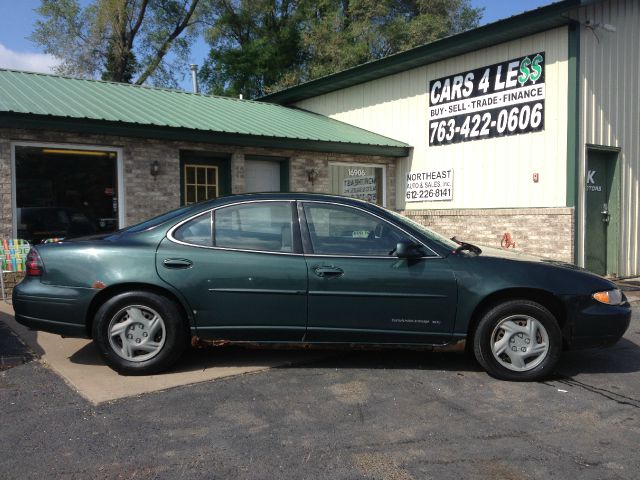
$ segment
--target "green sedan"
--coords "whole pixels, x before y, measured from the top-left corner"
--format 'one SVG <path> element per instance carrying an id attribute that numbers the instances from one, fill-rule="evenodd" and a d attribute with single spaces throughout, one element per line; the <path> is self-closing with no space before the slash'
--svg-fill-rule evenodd
<path id="1" fill-rule="evenodd" d="M 224 197 L 175 210 L 145 222 L 105 236 L 83 238 L 33 247 L 28 257 L 26 277 L 13 291 L 13 304 L 17 321 L 31 328 L 70 336 L 92 338 L 105 362 L 123 375 L 157 374 L 175 364 L 193 337 L 218 343 L 359 345 L 428 347 L 452 345 L 463 341 L 490 375 L 507 380 L 539 380 L 553 372 L 563 349 L 613 345 L 628 328 L 632 311 L 625 297 L 612 282 L 569 264 L 449 240 L 400 215 L 359 200 L 318 194 L 256 194 Z"/>

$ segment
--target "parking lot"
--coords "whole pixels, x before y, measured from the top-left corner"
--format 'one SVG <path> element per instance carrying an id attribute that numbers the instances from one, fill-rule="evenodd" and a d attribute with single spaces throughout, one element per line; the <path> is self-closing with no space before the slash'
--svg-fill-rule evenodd
<path id="1" fill-rule="evenodd" d="M 463 354 L 401 351 L 273 351 L 233 349 L 192 351 L 171 375 L 191 380 L 161 383 L 144 394 L 134 384 L 150 380 L 111 376 L 101 388 L 123 392 L 127 384 L 135 395 L 104 401 L 97 401 L 44 360 L 35 360 L 0 371 L 0 478 L 208 478 L 366 478 L 370 479 L 517 478 L 637 479 L 640 471 L 640 316 L 636 308 L 628 333 L 614 348 L 565 353 L 555 377 L 541 383 L 511 383 L 494 380 Z M 99 360 L 91 366 L 92 346 L 84 344 L 75 358 L 75 368 L 89 372 L 85 377 L 101 376 Z M 227 375 L 205 376 L 220 366 L 235 369 Z"/>

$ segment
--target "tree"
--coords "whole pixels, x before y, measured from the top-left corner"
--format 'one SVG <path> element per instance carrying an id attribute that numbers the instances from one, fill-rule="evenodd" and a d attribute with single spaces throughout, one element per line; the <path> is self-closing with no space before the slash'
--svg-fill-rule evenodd
<path id="1" fill-rule="evenodd" d="M 210 0 L 216 21 L 207 33 L 211 49 L 201 74 L 202 85 L 210 92 L 220 94 L 258 96 L 412 48 L 477 26 L 484 10 L 470 7 L 470 0 L 259 0 L 252 2 L 245 0 Z"/>
<path id="2" fill-rule="evenodd" d="M 249 97 L 259 96 L 271 86 L 278 83 L 283 75 L 296 71 L 303 62 L 304 56 L 301 34 L 301 19 L 298 0 L 221 0 L 211 2 L 211 13 L 214 19 L 213 26 L 206 32 L 206 38 L 212 47 L 200 73 L 202 82 L 210 93 L 236 96 L 241 93 Z"/>
<path id="3" fill-rule="evenodd" d="M 186 64 L 188 59 L 189 48 L 197 33 L 201 15 L 200 0 L 94 0 L 86 7 L 81 7 L 77 0 L 41 0 L 41 4 L 37 11 L 41 17 L 36 23 L 31 39 L 43 47 L 45 52 L 62 59 L 62 63 L 57 69 L 57 73 L 91 78 L 100 77 L 105 80 L 142 84 L 149 80 L 156 84 L 171 86 L 177 86 L 177 71 L 187 72 Z"/>
<path id="4" fill-rule="evenodd" d="M 469 0 L 420 0 L 414 1 L 392 0 L 323 0 L 313 3 L 313 14 L 307 17 L 312 19 L 304 26 L 303 43 L 309 59 L 305 71 L 306 77 L 302 80 L 307 80 L 330 74 L 359 64 L 378 59 L 454 34 L 476 27 L 481 17 L 483 9 L 471 8 Z"/>

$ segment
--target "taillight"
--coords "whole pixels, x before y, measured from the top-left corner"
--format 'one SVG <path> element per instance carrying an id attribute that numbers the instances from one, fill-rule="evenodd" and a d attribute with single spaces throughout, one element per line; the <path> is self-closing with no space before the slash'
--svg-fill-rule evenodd
<path id="1" fill-rule="evenodd" d="M 31 248 L 27 256 L 26 261 L 26 276 L 42 276 L 44 270 L 44 266 L 42 261 L 36 249 Z"/>

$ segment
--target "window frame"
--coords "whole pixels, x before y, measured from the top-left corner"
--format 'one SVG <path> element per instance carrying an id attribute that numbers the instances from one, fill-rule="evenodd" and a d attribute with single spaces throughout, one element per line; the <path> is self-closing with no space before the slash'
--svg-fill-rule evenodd
<path id="1" fill-rule="evenodd" d="M 279 255 L 287 255 L 302 256 L 303 253 L 300 230 L 300 225 L 295 206 L 296 201 L 289 199 L 267 199 L 263 200 L 254 200 L 235 202 L 218 206 L 214 208 L 202 211 L 190 216 L 176 224 L 168 231 L 167 237 L 171 242 L 186 246 L 216 250 Z M 252 204 L 257 204 L 272 203 L 274 202 L 288 205 L 291 213 L 292 241 L 293 252 L 284 252 L 269 250 L 261 250 L 214 246 L 215 237 L 215 212 L 220 209 L 241 205 Z M 193 244 L 179 240 L 174 237 L 174 232 L 186 223 L 194 219 L 207 213 L 211 214 L 212 246 Z"/>
<path id="2" fill-rule="evenodd" d="M 117 196 L 117 231 L 126 227 L 126 192 L 124 178 L 124 156 L 122 147 L 99 145 L 66 143 L 27 141 L 10 142 L 11 158 L 11 225 L 12 237 L 16 238 L 18 229 L 17 220 L 17 192 L 16 163 L 16 148 L 23 147 L 50 148 L 55 149 L 78 150 L 105 152 L 112 152 L 116 153 L 116 174 Z"/>
<path id="3" fill-rule="evenodd" d="M 302 234 L 302 242 L 305 256 L 309 257 L 332 258 L 388 259 L 399 260 L 396 256 L 364 255 L 326 254 L 316 254 L 313 250 L 308 224 L 304 208 L 305 204 L 316 204 L 335 205 L 344 208 L 357 210 L 377 218 L 382 221 L 390 225 L 406 234 L 408 239 L 412 240 L 432 254 L 423 255 L 415 258 L 422 259 L 444 258 L 431 247 L 401 226 L 369 210 L 352 205 L 336 202 L 313 200 L 302 200 L 297 202 L 298 217 L 300 222 L 300 227 Z"/>
<path id="4" fill-rule="evenodd" d="M 212 165 L 184 162 L 183 167 L 183 179 L 184 203 L 186 206 L 201 202 L 202 201 L 212 200 L 220 196 L 220 167 L 216 165 Z M 215 194 L 212 198 L 198 199 L 198 195 L 197 191 L 199 186 L 203 186 L 206 188 L 211 187 L 215 188 Z M 215 173 L 215 184 L 209 185 L 207 181 L 207 169 L 214 169 Z M 205 169 L 205 184 L 199 184 L 197 180 L 198 169 Z M 188 202 L 188 187 L 194 186 L 195 201 L 191 202 Z M 194 184 L 189 184 L 187 170 L 189 168 L 194 168 Z"/>
<path id="5" fill-rule="evenodd" d="M 212 245 L 205 245 L 187 242 L 181 240 L 175 239 L 175 241 L 185 245 L 195 246 L 208 247 L 213 246 L 214 233 L 213 232 L 214 225 L 213 218 L 213 210 L 209 210 L 201 213 L 193 217 L 186 221 L 181 223 L 178 227 L 172 229 L 171 234 L 173 235 L 183 226 L 191 222 L 192 221 L 196 220 L 200 217 L 204 217 L 208 215 L 209 219 L 210 237 L 209 239 Z"/>

